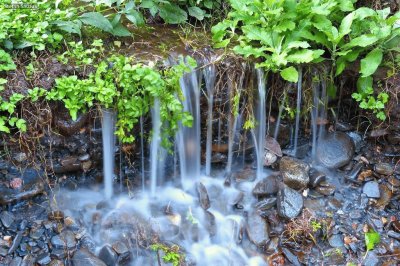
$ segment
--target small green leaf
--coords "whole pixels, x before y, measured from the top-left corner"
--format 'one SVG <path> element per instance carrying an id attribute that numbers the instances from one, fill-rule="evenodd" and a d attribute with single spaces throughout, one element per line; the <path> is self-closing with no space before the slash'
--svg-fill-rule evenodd
<path id="1" fill-rule="evenodd" d="M 367 233 L 365 233 L 365 240 L 367 251 L 373 250 L 375 246 L 380 243 L 380 237 L 379 233 L 376 232 L 372 230 Z"/>
<path id="2" fill-rule="evenodd" d="M 190 16 L 194 17 L 199 20 L 203 20 L 206 13 L 205 11 L 198 7 L 194 6 L 190 7 L 189 6 L 188 11 Z"/>
<path id="3" fill-rule="evenodd" d="M 286 68 L 281 71 L 280 74 L 282 77 L 284 79 L 291 82 L 297 82 L 298 80 L 298 71 L 292 66 L 287 68 Z"/>
<path id="4" fill-rule="evenodd" d="M 372 75 L 376 71 L 379 66 L 381 62 L 383 57 L 383 53 L 381 49 L 377 48 L 367 54 L 365 58 L 361 60 L 361 67 L 360 72 L 362 75 L 362 77 L 366 77 Z"/>
<path id="5" fill-rule="evenodd" d="M 177 5 L 169 3 L 165 3 L 167 4 L 160 5 L 159 8 L 159 14 L 162 19 L 167 23 L 172 24 L 179 24 L 185 22 L 187 19 L 187 13 L 183 10 Z"/>

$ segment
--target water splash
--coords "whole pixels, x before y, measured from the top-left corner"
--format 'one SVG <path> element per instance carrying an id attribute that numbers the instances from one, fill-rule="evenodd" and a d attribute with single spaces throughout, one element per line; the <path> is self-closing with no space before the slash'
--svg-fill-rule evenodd
<path id="1" fill-rule="evenodd" d="M 207 93 L 208 99 L 208 111 L 207 128 L 206 151 L 206 167 L 205 173 L 209 176 L 211 172 L 211 166 L 212 144 L 212 135 L 213 113 L 214 90 L 216 77 L 216 70 L 215 65 L 209 63 L 204 67 L 203 71 Z"/>
<path id="2" fill-rule="evenodd" d="M 106 109 L 102 109 L 102 132 L 103 154 L 103 173 L 104 177 L 105 197 L 109 200 L 113 195 L 113 186 L 115 158 L 115 134 L 114 136 L 115 128 L 115 118 L 116 114 L 114 110 Z"/>
<path id="3" fill-rule="evenodd" d="M 256 107 L 257 109 L 257 119 L 258 123 L 257 128 L 257 140 L 256 144 L 257 156 L 257 179 L 262 178 L 263 174 L 263 165 L 264 163 L 263 158 L 265 142 L 266 130 L 266 104 L 265 106 L 266 98 L 266 82 L 264 72 L 261 68 L 256 69 L 257 77 L 257 86 L 259 98 L 258 99 L 258 103 Z"/>
<path id="4" fill-rule="evenodd" d="M 143 116 L 141 116 L 140 119 L 140 141 L 141 153 L 140 151 L 141 159 L 141 174 L 142 192 L 146 191 L 145 190 L 145 164 L 144 145 L 144 125 Z"/>

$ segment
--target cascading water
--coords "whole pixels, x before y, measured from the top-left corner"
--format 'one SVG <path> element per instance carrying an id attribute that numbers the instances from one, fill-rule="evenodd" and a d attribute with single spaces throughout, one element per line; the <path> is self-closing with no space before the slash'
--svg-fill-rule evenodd
<path id="1" fill-rule="evenodd" d="M 206 152 L 206 167 L 205 173 L 209 176 L 211 172 L 211 167 L 212 145 L 212 135 L 213 113 L 214 90 L 215 85 L 216 73 L 215 65 L 210 63 L 206 63 L 208 64 L 203 68 L 203 72 L 204 76 L 208 99 L 208 110 L 207 129 Z"/>
<path id="2" fill-rule="evenodd" d="M 160 152 L 161 136 L 160 129 L 161 131 L 160 108 L 159 99 L 155 99 L 154 104 L 152 111 L 152 121 L 153 127 L 151 140 L 150 157 L 151 155 L 150 162 L 151 167 L 150 172 L 150 193 L 153 198 L 156 194 L 157 180 L 159 175 L 158 170 L 159 172 L 159 160 Z"/>
<path id="3" fill-rule="evenodd" d="M 266 83 L 264 72 L 261 68 L 256 69 L 257 77 L 258 100 L 257 109 L 257 123 L 258 121 L 257 130 L 256 152 L 257 158 L 257 179 L 263 178 L 263 168 L 264 160 L 263 159 L 265 141 L 266 131 L 266 104 L 265 106 L 266 98 Z"/>
<path id="4" fill-rule="evenodd" d="M 145 164 L 144 145 L 144 125 L 143 116 L 141 116 L 140 119 L 140 139 L 141 149 L 140 153 L 141 157 L 141 176 L 142 190 L 144 193 L 145 189 Z"/>
<path id="5" fill-rule="evenodd" d="M 313 80 L 312 86 L 313 100 L 313 106 L 311 110 L 311 115 L 312 141 L 312 145 L 311 156 L 312 160 L 315 160 L 316 151 L 317 143 L 318 125 L 317 120 L 318 122 L 319 106 L 319 91 L 318 87 L 319 83 L 318 84 L 317 80 Z M 314 74 L 315 78 L 317 77 L 316 73 L 315 75 Z"/>
<path id="6" fill-rule="evenodd" d="M 196 70 L 186 74 L 180 79 L 180 84 L 184 97 L 183 105 L 185 111 L 189 112 L 193 118 L 193 122 L 192 127 L 184 127 L 181 123 L 177 135 L 178 149 L 180 165 L 181 184 L 184 188 L 186 185 L 186 181 L 192 182 L 200 178 L 200 165 L 201 161 L 200 138 L 200 85 L 198 81 L 198 76 Z"/>
<path id="7" fill-rule="evenodd" d="M 277 140 L 279 135 L 279 130 L 281 122 L 282 115 L 287 94 L 285 93 L 284 92 L 284 97 L 281 104 L 280 104 L 279 108 L 278 117 L 277 119 L 275 128 L 274 133 L 274 139 Z"/>
<path id="8" fill-rule="evenodd" d="M 297 154 L 298 140 L 300 121 L 301 104 L 302 96 L 302 68 L 300 67 L 298 71 L 299 75 L 297 86 L 297 97 L 296 112 L 295 125 L 294 138 L 294 142 L 293 155 L 296 156 Z"/>
<path id="9" fill-rule="evenodd" d="M 110 199 L 113 195 L 113 186 L 115 158 L 115 137 L 114 133 L 115 129 L 115 115 L 116 117 L 115 111 L 108 109 L 102 109 L 102 132 L 103 154 L 103 169 L 105 192 L 105 198 Z"/>

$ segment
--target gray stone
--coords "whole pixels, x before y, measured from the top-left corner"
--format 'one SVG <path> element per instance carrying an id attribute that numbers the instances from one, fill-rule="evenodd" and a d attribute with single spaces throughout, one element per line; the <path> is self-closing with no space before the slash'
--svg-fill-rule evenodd
<path id="1" fill-rule="evenodd" d="M 279 215 L 282 217 L 290 219 L 297 217 L 301 211 L 303 207 L 303 199 L 302 195 L 295 190 L 288 187 L 289 186 L 285 186 L 279 191 L 277 201 L 277 207 Z"/>
<path id="2" fill-rule="evenodd" d="M 21 187 L 17 189 L 14 189 L 4 185 L 5 184 L 0 184 L 0 204 L 6 204 L 11 203 L 18 200 L 27 199 L 32 197 L 43 192 L 45 187 L 44 180 L 40 177 L 44 174 L 33 169 L 27 169 L 23 172 L 22 172 L 20 177 L 23 179 L 23 183 Z"/>
<path id="3" fill-rule="evenodd" d="M 92 253 L 85 249 L 80 249 L 75 252 L 72 258 L 72 260 L 73 266 L 107 266 L 103 261 L 98 258 Z"/>
<path id="4" fill-rule="evenodd" d="M 61 234 L 53 236 L 51 239 L 51 243 L 53 246 L 54 247 L 58 249 L 63 249 L 68 248 L 66 249 L 71 249 L 75 247 L 77 243 L 76 242 L 75 236 L 73 232 L 69 231 L 65 231 L 61 233 Z"/>
<path id="5" fill-rule="evenodd" d="M 24 257 L 20 266 L 34 266 L 35 264 L 35 258 L 31 255 L 29 254 Z"/>
<path id="6" fill-rule="evenodd" d="M 0 215 L 0 219 L 4 227 L 9 228 L 14 221 L 15 221 L 15 218 L 13 214 L 7 211 L 2 211 Z"/>
<path id="7" fill-rule="evenodd" d="M 353 156 L 355 151 L 354 143 L 348 135 L 342 132 L 332 132 L 334 133 L 329 133 L 324 137 L 318 140 L 318 144 L 316 152 L 316 156 L 321 164 L 329 168 L 339 168 L 349 163 Z"/>
<path id="8" fill-rule="evenodd" d="M 36 260 L 37 264 L 42 265 L 46 265 L 50 264 L 51 261 L 50 254 L 46 253 L 43 253 L 38 256 Z"/>
<path id="9" fill-rule="evenodd" d="M 200 182 L 199 182 L 197 186 L 198 196 L 199 194 L 199 202 L 201 207 L 205 210 L 207 210 L 209 207 L 210 209 L 210 202 L 207 190 L 205 186 Z"/>
<path id="10" fill-rule="evenodd" d="M 400 233 L 398 233 L 394 231 L 390 230 L 389 232 L 388 230 L 388 236 L 395 239 L 400 241 Z"/>
<path id="11" fill-rule="evenodd" d="M 265 219 L 261 217 L 258 213 L 253 211 L 249 215 L 247 221 L 247 233 L 250 240 L 252 242 L 259 247 L 264 246 L 268 243 L 269 239 L 269 228 L 268 224 Z"/>
<path id="12" fill-rule="evenodd" d="M 258 182 L 255 186 L 252 192 L 254 196 L 261 197 L 275 194 L 277 193 L 279 189 L 277 177 L 273 175 L 270 175 Z"/>
<path id="13" fill-rule="evenodd" d="M 290 187 L 294 189 L 298 190 L 306 188 L 309 182 L 309 172 L 310 168 L 308 164 L 298 159 L 290 157 L 283 157 L 280 162 L 280 171 L 283 177 L 283 182 Z"/>
<path id="14" fill-rule="evenodd" d="M 21 242 L 22 238 L 22 233 L 24 232 L 19 231 L 15 237 L 11 246 L 9 250 L 8 249 L 8 254 L 12 254 L 19 246 Z"/>
<path id="15" fill-rule="evenodd" d="M 102 247 L 99 253 L 99 259 L 100 259 L 108 266 L 115 266 L 118 259 L 118 257 L 117 253 L 113 250 L 111 246 L 107 245 L 106 245 Z"/>
<path id="16" fill-rule="evenodd" d="M 122 255 L 129 253 L 129 250 L 125 243 L 122 242 L 122 241 L 118 241 L 114 243 L 113 242 L 112 247 L 117 254 Z"/>
<path id="17" fill-rule="evenodd" d="M 274 197 L 272 198 L 267 198 L 263 200 L 258 202 L 255 204 L 255 208 L 260 211 L 265 211 L 269 209 L 270 209 L 276 205 L 277 200 L 278 199 Z"/>
<path id="18" fill-rule="evenodd" d="M 368 266 L 376 266 L 380 265 L 379 257 L 377 256 L 376 252 L 372 250 L 372 251 L 367 252 L 366 256 L 363 262 L 363 265 Z"/>
<path id="19" fill-rule="evenodd" d="M 361 149 L 365 144 L 363 140 L 361 135 L 357 132 L 353 132 L 355 131 L 351 132 L 347 132 L 347 134 L 351 139 L 353 142 L 355 148 L 355 152 L 358 153 L 362 150 Z"/>
<path id="20" fill-rule="evenodd" d="M 367 195 L 367 197 L 374 198 L 380 198 L 380 194 L 379 185 L 377 182 L 373 181 L 368 181 L 370 182 L 365 183 L 363 189 L 363 193 Z"/>
<path id="21" fill-rule="evenodd" d="M 392 175 L 394 172 L 394 168 L 392 164 L 388 163 L 377 163 L 374 168 L 375 172 L 382 175 Z"/>
<path id="22" fill-rule="evenodd" d="M 14 257 L 10 263 L 9 266 L 20 266 L 22 262 L 22 258 L 20 257 Z"/>
<path id="23" fill-rule="evenodd" d="M 314 188 L 316 187 L 322 182 L 326 180 L 326 176 L 325 173 L 321 172 L 314 168 L 311 168 L 309 173 L 310 181 L 310 186 Z"/>
<path id="24" fill-rule="evenodd" d="M 336 234 L 329 237 L 328 241 L 331 247 L 335 248 L 339 248 L 344 246 L 344 244 L 342 236 L 340 234 Z"/>

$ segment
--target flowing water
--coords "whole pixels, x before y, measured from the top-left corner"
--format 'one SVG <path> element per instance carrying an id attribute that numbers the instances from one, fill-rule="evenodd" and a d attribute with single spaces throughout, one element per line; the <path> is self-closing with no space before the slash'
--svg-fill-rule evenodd
<path id="1" fill-rule="evenodd" d="M 211 167 L 212 145 L 212 137 L 213 113 L 214 91 L 216 76 L 216 70 L 215 65 L 212 64 L 208 62 L 204 68 L 203 71 L 207 93 L 208 101 L 208 109 L 207 128 L 206 151 L 206 160 L 205 173 L 209 176 L 211 172 Z"/>
<path id="2" fill-rule="evenodd" d="M 150 163 L 151 167 L 150 172 L 150 193 L 153 198 L 156 194 L 156 189 L 158 181 L 159 175 L 160 156 L 161 134 L 160 130 L 161 130 L 160 107 L 159 99 L 154 100 L 154 105 L 152 109 L 152 123 L 153 127 L 151 140 L 150 157 Z"/>
<path id="3" fill-rule="evenodd" d="M 302 70 L 300 67 L 298 71 L 299 73 L 299 77 L 297 85 L 297 95 L 296 114 L 295 122 L 294 141 L 294 146 L 293 153 L 295 157 L 297 154 L 298 140 L 300 121 L 301 106 L 302 92 Z"/>
<path id="4" fill-rule="evenodd" d="M 201 154 L 200 141 L 200 88 L 199 79 L 196 71 L 192 71 L 191 73 L 188 73 L 183 76 L 180 81 L 181 88 L 184 96 L 183 106 L 185 111 L 189 112 L 193 118 L 193 122 L 192 127 L 185 127 L 181 124 L 177 136 L 177 141 L 180 164 L 180 170 L 181 182 L 183 187 L 199 179 L 200 175 Z"/>
<path id="5" fill-rule="evenodd" d="M 257 109 L 256 114 L 257 112 L 257 133 L 256 137 L 257 139 L 256 143 L 257 157 L 257 179 L 263 178 L 263 166 L 264 162 L 263 158 L 265 142 L 266 130 L 266 83 L 263 69 L 258 68 L 257 70 L 256 68 L 257 76 L 258 103 L 256 107 Z"/>
<path id="6" fill-rule="evenodd" d="M 115 158 L 115 137 L 114 133 L 115 129 L 115 118 L 116 114 L 113 110 L 103 109 L 102 112 L 102 132 L 103 154 L 103 165 L 104 185 L 105 197 L 109 200 L 113 195 L 113 186 Z"/>

